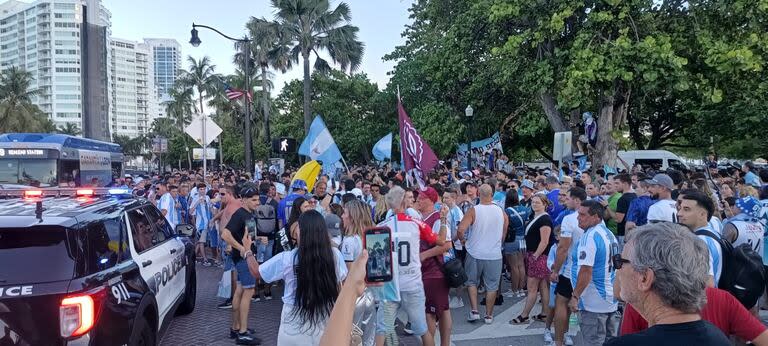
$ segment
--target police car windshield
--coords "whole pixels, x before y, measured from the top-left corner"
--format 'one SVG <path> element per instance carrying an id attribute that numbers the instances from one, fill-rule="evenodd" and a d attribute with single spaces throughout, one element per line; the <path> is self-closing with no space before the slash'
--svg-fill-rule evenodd
<path id="1" fill-rule="evenodd" d="M 24 159 L 4 158 L 0 160 L 0 184 L 17 184 L 33 186 L 47 187 L 50 186 L 56 186 L 56 159 Z"/>
<path id="2" fill-rule="evenodd" d="M 68 246 L 66 229 L 58 226 L 37 226 L 28 228 L 0 228 L 0 263 L 4 263 L 0 272 L 0 285 L 49 282 L 72 279 L 75 265 Z"/>

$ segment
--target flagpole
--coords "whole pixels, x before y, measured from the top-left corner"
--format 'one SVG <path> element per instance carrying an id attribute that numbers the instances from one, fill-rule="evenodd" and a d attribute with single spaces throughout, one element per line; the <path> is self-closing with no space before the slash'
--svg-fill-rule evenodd
<path id="1" fill-rule="evenodd" d="M 341 160 L 347 172 L 348 173 L 349 173 L 349 169 L 343 157 L 344 156 L 341 156 Z"/>

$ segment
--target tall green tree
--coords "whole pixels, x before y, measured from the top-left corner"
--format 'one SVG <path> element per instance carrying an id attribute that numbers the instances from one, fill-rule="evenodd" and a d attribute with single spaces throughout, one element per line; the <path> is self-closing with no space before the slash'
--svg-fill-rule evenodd
<path id="1" fill-rule="evenodd" d="M 215 65 L 212 64 L 209 57 L 205 56 L 199 59 L 195 59 L 192 55 L 187 57 L 188 66 L 188 70 L 180 77 L 181 85 L 189 88 L 193 88 L 197 93 L 199 104 L 198 112 L 202 113 L 204 110 L 204 99 L 211 96 L 211 91 L 213 90 L 214 84 L 218 82 L 215 72 Z"/>
<path id="2" fill-rule="evenodd" d="M 39 94 L 37 90 L 30 90 L 30 85 L 33 79 L 32 74 L 24 69 L 14 66 L 0 72 L 0 133 L 15 132 L 37 132 L 43 130 L 47 124 L 47 116 L 35 105 L 31 101 L 32 97 Z"/>
<path id="3" fill-rule="evenodd" d="M 276 20 L 286 33 L 285 39 L 290 42 L 292 61 L 297 62 L 301 56 L 303 67 L 303 109 L 304 131 L 308 131 L 312 119 L 311 98 L 312 89 L 310 67 L 310 57 L 314 52 L 315 58 L 314 70 L 324 72 L 331 70 L 328 62 L 319 56 L 318 52 L 324 50 L 328 53 L 334 63 L 338 64 L 343 70 L 355 71 L 360 65 L 365 45 L 357 39 L 358 28 L 350 24 L 351 16 L 349 6 L 343 2 L 339 3 L 335 9 L 331 9 L 329 0 L 272 0 L 272 5 L 276 10 Z"/>
<path id="4" fill-rule="evenodd" d="M 180 137 L 185 149 L 188 168 L 191 168 L 191 159 L 187 136 L 183 131 L 192 119 L 192 114 L 195 109 L 195 103 L 193 97 L 193 88 L 185 86 L 183 82 L 175 84 L 169 91 L 170 100 L 166 104 L 166 113 L 174 123 L 176 131 L 172 135 Z"/>

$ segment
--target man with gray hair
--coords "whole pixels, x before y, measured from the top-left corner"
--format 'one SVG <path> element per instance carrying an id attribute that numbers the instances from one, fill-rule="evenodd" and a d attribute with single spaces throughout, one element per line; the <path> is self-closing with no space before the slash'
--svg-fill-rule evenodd
<path id="1" fill-rule="evenodd" d="M 608 341 L 605 345 L 652 345 L 656 346 L 675 345 L 730 345 L 728 338 L 718 329 L 708 322 L 701 319 L 700 312 L 706 301 L 705 288 L 709 278 L 709 263 L 707 247 L 704 242 L 683 226 L 670 223 L 656 223 L 639 227 L 629 234 L 621 255 L 615 256 L 612 261 L 617 274 L 622 299 L 633 306 L 648 322 L 651 327 L 638 333 L 626 335 Z"/>

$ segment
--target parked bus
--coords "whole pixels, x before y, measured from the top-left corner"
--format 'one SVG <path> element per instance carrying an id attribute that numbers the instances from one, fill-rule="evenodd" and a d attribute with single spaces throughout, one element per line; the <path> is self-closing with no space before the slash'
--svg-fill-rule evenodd
<path id="1" fill-rule="evenodd" d="M 0 188 L 24 186 L 53 187 L 74 187 L 85 186 L 102 187 L 110 185 L 114 177 L 121 177 L 123 172 L 123 155 L 121 147 L 116 144 L 62 134 L 21 133 L 9 133 L 0 135 Z"/>

